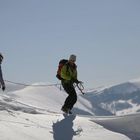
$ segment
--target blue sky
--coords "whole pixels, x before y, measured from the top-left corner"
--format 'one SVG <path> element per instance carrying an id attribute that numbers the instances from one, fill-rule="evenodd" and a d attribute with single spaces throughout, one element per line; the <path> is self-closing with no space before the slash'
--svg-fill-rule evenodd
<path id="1" fill-rule="evenodd" d="M 114 84 L 124 82 L 131 79 L 139 78 L 140 76 L 140 16 L 140 0 L 64 0 L 57 1 L 47 0 L 0 0 L 0 52 L 2 52 L 5 58 L 2 66 L 4 78 L 11 81 L 27 83 L 42 82 L 46 82 L 55 83 L 60 82 L 55 78 L 58 62 L 62 58 L 68 58 L 70 54 L 76 54 L 77 56 L 78 74 L 79 80 L 84 81 L 85 87 L 88 88 L 92 88 L 100 86 Z"/>

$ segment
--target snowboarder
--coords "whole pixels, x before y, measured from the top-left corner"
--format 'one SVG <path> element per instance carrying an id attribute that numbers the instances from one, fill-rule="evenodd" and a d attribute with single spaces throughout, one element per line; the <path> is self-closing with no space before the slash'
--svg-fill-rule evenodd
<path id="1" fill-rule="evenodd" d="M 64 89 L 68 95 L 68 96 L 65 101 L 64 104 L 61 109 L 62 111 L 68 114 L 72 114 L 71 110 L 72 110 L 73 107 L 77 100 L 77 95 L 73 84 L 76 83 L 78 84 L 79 82 L 77 79 L 77 67 L 75 63 L 76 61 L 76 56 L 72 54 L 73 55 L 70 55 L 68 62 L 65 64 L 63 66 L 61 70 L 61 82 Z"/>
<path id="2" fill-rule="evenodd" d="M 1 64 L 3 59 L 3 56 L 0 52 L 0 87 L 4 92 L 5 88 L 5 85 L 2 74 Z"/>

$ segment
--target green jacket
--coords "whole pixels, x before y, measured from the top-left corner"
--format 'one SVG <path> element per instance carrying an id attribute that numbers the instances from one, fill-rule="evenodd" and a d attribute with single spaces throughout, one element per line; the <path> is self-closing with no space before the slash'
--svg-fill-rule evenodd
<path id="1" fill-rule="evenodd" d="M 72 66 L 69 65 L 71 64 L 66 64 L 62 67 L 61 72 L 61 76 L 64 80 L 64 82 L 72 82 L 72 80 L 76 80 L 77 78 L 77 70 L 76 65 Z"/>

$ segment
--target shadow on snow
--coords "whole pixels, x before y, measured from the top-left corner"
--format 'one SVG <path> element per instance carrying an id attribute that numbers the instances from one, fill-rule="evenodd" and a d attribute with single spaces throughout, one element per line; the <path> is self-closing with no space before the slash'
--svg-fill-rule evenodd
<path id="1" fill-rule="evenodd" d="M 73 138 L 73 136 L 77 135 L 81 135 L 79 134 L 83 131 L 82 130 L 81 128 L 75 131 L 74 132 L 73 126 L 73 122 L 76 117 L 75 115 L 68 115 L 70 116 L 64 115 L 64 119 L 60 120 L 62 121 L 57 121 L 55 124 L 54 122 L 52 126 L 53 130 L 53 136 L 54 140 L 72 140 Z"/>

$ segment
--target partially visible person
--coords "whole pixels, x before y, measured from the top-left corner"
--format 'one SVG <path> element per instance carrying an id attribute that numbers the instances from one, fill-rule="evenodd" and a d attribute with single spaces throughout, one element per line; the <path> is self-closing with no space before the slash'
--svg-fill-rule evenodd
<path id="1" fill-rule="evenodd" d="M 3 56 L 0 52 L 0 88 L 4 91 L 6 87 L 5 86 L 5 82 L 4 82 L 2 73 L 1 64 L 3 60 Z"/>

